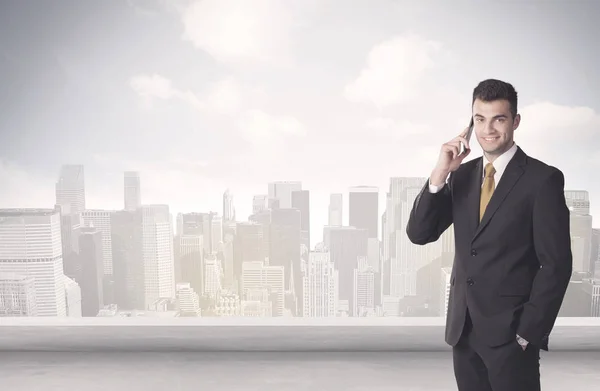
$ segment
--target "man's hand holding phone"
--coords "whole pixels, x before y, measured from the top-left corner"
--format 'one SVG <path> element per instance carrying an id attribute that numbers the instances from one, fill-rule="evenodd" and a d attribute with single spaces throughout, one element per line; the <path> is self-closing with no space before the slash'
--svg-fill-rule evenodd
<path id="1" fill-rule="evenodd" d="M 471 151 L 469 141 L 473 126 L 472 124 L 459 135 L 442 145 L 437 163 L 431 175 L 430 180 L 431 184 L 437 186 L 444 184 L 449 174 L 458 169 L 465 157 L 469 155 Z M 461 142 L 464 146 L 464 152 L 461 154 Z"/>

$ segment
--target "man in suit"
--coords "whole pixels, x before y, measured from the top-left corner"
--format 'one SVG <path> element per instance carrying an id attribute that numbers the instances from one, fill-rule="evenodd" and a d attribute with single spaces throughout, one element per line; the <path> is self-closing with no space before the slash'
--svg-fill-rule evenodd
<path id="1" fill-rule="evenodd" d="M 518 128 L 521 118 L 517 111 L 517 93 L 511 84 L 491 79 L 483 81 L 474 89 L 472 99 L 473 133 L 484 151 L 482 156 L 462 164 L 470 152 L 469 140 L 464 139 L 468 130 L 442 145 L 437 164 L 413 205 L 406 231 L 411 242 L 422 245 L 437 241 L 445 230 L 453 223 L 455 238 L 455 257 L 451 276 L 445 339 L 453 348 L 454 371 L 459 391 L 540 391 L 539 350 L 548 350 L 548 338 L 560 309 L 572 271 L 569 212 L 564 195 L 564 175 L 560 170 L 527 155 L 513 140 L 514 131 Z M 460 143 L 468 149 L 460 155 Z"/>

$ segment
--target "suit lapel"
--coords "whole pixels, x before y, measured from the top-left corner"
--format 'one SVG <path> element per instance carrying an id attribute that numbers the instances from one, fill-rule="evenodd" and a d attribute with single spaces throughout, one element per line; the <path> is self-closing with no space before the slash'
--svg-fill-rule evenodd
<path id="1" fill-rule="evenodd" d="M 526 155 L 519 147 L 516 153 L 508 164 L 492 196 L 481 221 L 478 225 L 473 235 L 473 241 L 487 225 L 515 185 L 524 172 L 524 166 L 526 162 Z M 472 212 L 472 220 L 477 224 L 479 217 L 479 203 L 481 190 L 482 172 L 482 159 L 478 162 L 476 171 L 478 176 L 477 180 L 474 180 L 478 185 L 477 189 L 471 189 L 472 199 L 470 199 Z"/>

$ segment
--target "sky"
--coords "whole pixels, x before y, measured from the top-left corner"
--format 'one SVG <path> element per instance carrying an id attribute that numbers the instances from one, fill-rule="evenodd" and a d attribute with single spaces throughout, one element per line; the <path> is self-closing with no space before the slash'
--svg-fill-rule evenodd
<path id="1" fill-rule="evenodd" d="M 143 204 L 167 203 L 173 212 L 222 211 L 222 194 L 228 187 L 233 194 L 238 220 L 246 220 L 251 211 L 253 194 L 266 194 L 268 181 L 299 180 L 311 194 L 311 242 L 320 241 L 330 193 L 342 192 L 347 223 L 347 188 L 359 185 L 379 186 L 381 216 L 391 176 L 428 176 L 437 161 L 439 147 L 468 126 L 472 90 L 479 81 L 493 77 L 512 83 L 518 91 L 521 122 L 514 139 L 527 154 L 563 170 L 567 188 L 589 190 L 593 213 L 600 218 L 600 184 L 595 174 L 600 168 L 600 54 L 594 41 L 600 36 L 600 29 L 594 15 L 600 14 L 600 6 L 594 1 L 448 1 L 234 0 L 109 0 L 97 2 L 41 1 L 1 2 L 0 19 L 0 207 L 53 207 L 54 186 L 61 164 L 85 164 L 87 208 L 121 209 L 123 205 L 123 170 L 140 170 Z M 471 158 L 481 156 L 481 149 L 475 144 Z"/>

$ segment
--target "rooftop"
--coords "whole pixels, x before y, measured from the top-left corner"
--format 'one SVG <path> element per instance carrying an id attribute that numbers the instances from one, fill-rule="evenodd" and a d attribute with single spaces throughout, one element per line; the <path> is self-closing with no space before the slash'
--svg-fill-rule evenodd
<path id="1" fill-rule="evenodd" d="M 60 318 L 28 317 L 0 318 L 0 350 L 27 351 L 39 350 L 54 351 L 136 351 L 140 350 L 165 351 L 392 351 L 398 352 L 429 351 L 446 351 L 450 348 L 444 342 L 444 319 L 440 317 L 421 318 L 399 317 L 375 318 L 313 318 L 187 317 L 141 317 Z M 600 318 L 559 318 L 551 335 L 550 346 L 551 351 L 570 350 L 591 350 L 600 352 Z"/>
<path id="2" fill-rule="evenodd" d="M 2 208 L 0 211 L 0 217 L 8 217 L 29 216 L 45 216 L 57 214 L 59 212 L 55 209 L 45 208 Z"/>
<path id="3" fill-rule="evenodd" d="M 173 388 L 180 390 L 197 389 L 208 390 L 333 390 L 397 390 L 430 391 L 455 390 L 450 348 L 443 342 L 444 318 L 159 318 L 151 317 L 121 318 L 100 318 L 0 318 L 0 350 L 10 350 L 11 354 L 0 354 L 3 389 L 28 391 L 62 389 L 149 391 Z M 551 337 L 550 352 L 542 352 L 543 390 L 548 391 L 571 389 L 579 391 L 600 389 L 600 318 L 560 318 Z"/>

